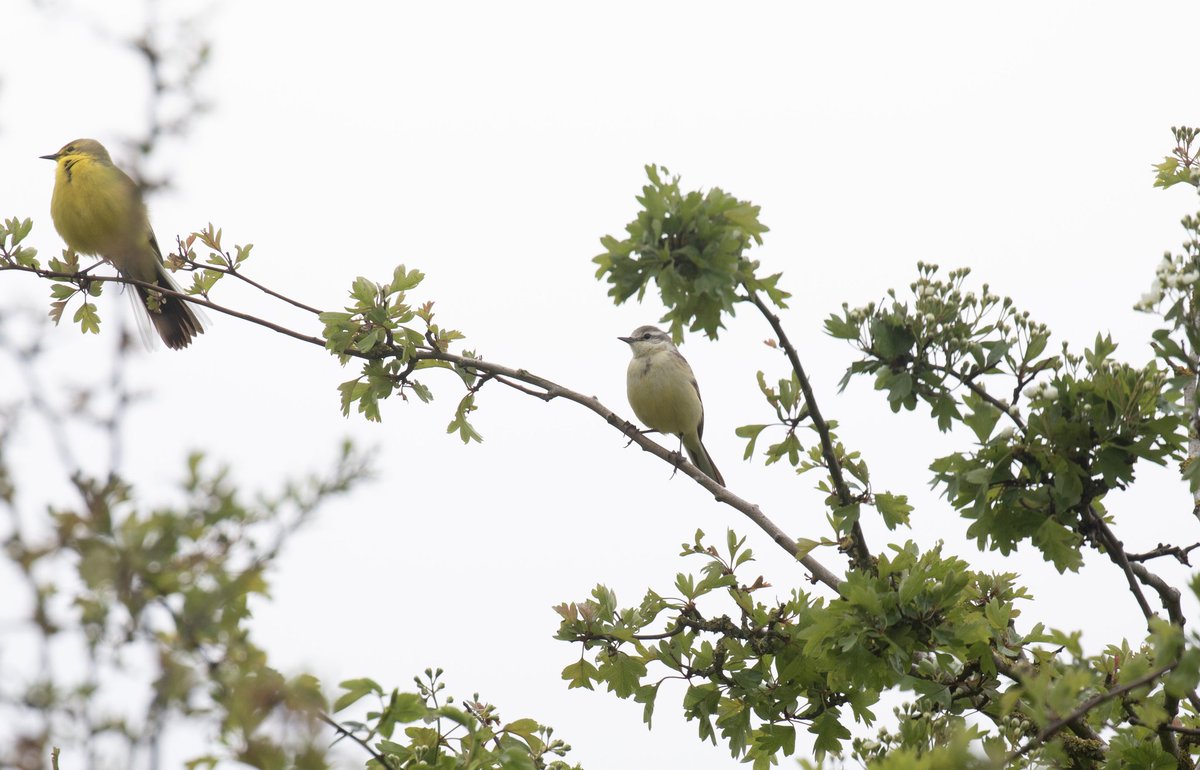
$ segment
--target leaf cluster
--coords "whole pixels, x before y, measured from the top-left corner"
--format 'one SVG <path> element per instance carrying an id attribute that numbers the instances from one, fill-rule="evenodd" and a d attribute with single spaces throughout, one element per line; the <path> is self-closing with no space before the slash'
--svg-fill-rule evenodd
<path id="1" fill-rule="evenodd" d="M 974 522 L 967 532 L 983 546 L 1008 553 L 1027 540 L 1061 571 L 1081 566 L 1080 544 L 1090 537 L 1106 494 L 1131 483 L 1138 459 L 1160 464 L 1183 458 L 1187 428 L 1179 409 L 1180 391 L 1153 361 L 1140 368 L 1112 360 L 1115 344 L 1101 335 L 1082 356 L 1047 352 L 1049 331 L 1006 298 L 993 294 L 985 283 L 978 295 L 962 286 L 970 271 L 954 270 L 942 281 L 936 265 L 920 264 L 910 301 L 902 301 L 891 291 L 887 302 L 842 311 L 825 322 L 830 335 L 849 341 L 863 356 L 847 370 L 842 387 L 854 376 L 872 375 L 876 389 L 885 392 L 891 409 L 913 409 L 924 401 L 942 431 L 961 424 L 979 442 L 976 450 L 951 454 L 933 461 L 934 481 L 964 517 Z"/>
<path id="2" fill-rule="evenodd" d="M 250 504 L 235 490 L 225 469 L 209 470 L 201 454 L 191 456 L 181 489 L 186 501 L 178 507 L 145 511 L 134 506 L 134 489 L 115 476 L 101 481 L 78 475 L 71 481 L 83 505 L 51 509 L 49 535 L 39 539 L 13 527 L 3 549 L 33 602 L 28 620 L 47 649 L 78 638 L 92 673 L 81 679 L 57 675 L 49 668 L 8 677 L 0 690 L 0 701 L 9 712 L 34 711 L 55 718 L 43 724 L 74 725 L 73 732 L 89 741 L 101 736 L 123 739 L 132 750 L 158 742 L 170 721 L 181 716 L 211 724 L 214 750 L 191 761 L 189 767 L 211 767 L 228 758 L 256 767 L 326 768 L 327 763 L 316 716 L 325 706 L 315 679 L 305 675 L 288 678 L 274 670 L 247 630 L 251 597 L 267 595 L 266 570 L 289 534 L 331 496 L 349 490 L 368 470 L 363 460 L 348 444 L 330 473 L 290 483 L 280 492 Z M 114 676 L 126 677 L 149 689 L 144 712 L 97 709 L 90 704 L 101 682 Z M 67 742 L 67 735 L 44 733 L 27 736 L 35 742 Z"/>
<path id="3" fill-rule="evenodd" d="M 376 753 L 367 766 L 383 770 L 569 770 L 571 766 L 561 759 L 572 747 L 553 736 L 553 729 L 526 717 L 504 723 L 495 706 L 481 701 L 478 693 L 456 706 L 454 696 L 444 696 L 443 670 L 425 669 L 423 677 L 414 677 L 416 692 L 385 691 L 379 684 L 368 678 L 343 681 L 340 686 L 344 691 L 334 705 L 334 711 L 341 712 L 370 695 L 378 705 L 367 713 L 364 721 L 343 722 L 344 734 L 373 747 Z"/>
<path id="4" fill-rule="evenodd" d="M 733 754 L 761 769 L 794 752 L 798 726 L 812 735 L 817 755 L 840 754 L 850 737 L 848 719 L 870 725 L 876 720 L 872 708 L 884 690 L 896 688 L 914 692 L 921 709 L 937 718 L 941 730 L 961 727 L 966 713 L 982 708 L 1000 714 L 1012 706 L 1001 703 L 995 656 L 1016 656 L 1029 639 L 1018 635 L 1011 625 L 1017 600 L 1029 598 L 1010 575 L 982 575 L 937 549 L 923 554 L 910 542 L 879 559 L 879 575 L 851 572 L 832 601 L 794 589 L 786 600 L 769 602 L 757 598 L 770 584 L 760 576 L 751 582 L 738 579 L 753 555 L 731 530 L 722 551 L 705 543 L 701 532 L 683 548 L 683 556 L 705 560 L 700 577 L 679 573 L 672 597 L 650 590 L 638 606 L 621 608 L 611 590 L 599 585 L 588 599 L 555 607 L 562 619 L 557 638 L 580 644 L 583 655 L 562 672 L 570 687 L 604 686 L 619 697 L 644 703 L 644 719 L 649 724 L 660 688 L 672 679 L 684 681 L 683 714 L 698 724 L 701 739 L 723 740 Z"/>
<path id="5" fill-rule="evenodd" d="M 326 347 L 344 365 L 354 358 L 362 361 L 360 375 L 339 386 L 343 414 L 348 414 L 353 405 L 369 420 L 381 421 L 380 402 L 396 393 L 406 401 L 410 391 L 426 404 L 434 398 L 431 389 L 411 375 L 429 368 L 449 369 L 458 374 L 468 388 L 446 432 L 458 433 L 465 443 L 482 440 L 467 418 L 474 409 L 474 388 L 477 376 L 473 371 L 421 355 L 422 351 L 446 351 L 450 344 L 464 338 L 460 332 L 439 327 L 434 321 L 433 302 L 414 307 L 406 296 L 422 282 L 424 274 L 401 265 L 395 268 L 390 283 L 375 283 L 364 277 L 355 279 L 350 292 L 352 302 L 344 311 L 320 313 Z"/>
<path id="6" fill-rule="evenodd" d="M 610 283 L 608 294 L 619 305 L 635 295 L 640 302 L 652 280 L 667 311 L 663 318 L 676 342 L 681 341 L 684 328 L 717 338 L 724 314 L 735 315 L 734 306 L 743 291 L 764 293 L 778 306 L 784 307 L 788 294 L 777 287 L 779 274 L 758 278 L 759 263 L 745 255 L 754 244 L 762 244 L 762 235 L 769 229 L 758 220 L 759 207 L 736 198 L 716 187 L 703 194 L 699 191 L 681 192 L 678 178 L 664 168 L 648 164 L 646 171 L 649 181 L 638 198 L 641 208 L 636 218 L 625 226 L 627 237 L 604 236 L 601 241 L 605 251 L 592 260 L 598 265 L 596 276 Z"/>

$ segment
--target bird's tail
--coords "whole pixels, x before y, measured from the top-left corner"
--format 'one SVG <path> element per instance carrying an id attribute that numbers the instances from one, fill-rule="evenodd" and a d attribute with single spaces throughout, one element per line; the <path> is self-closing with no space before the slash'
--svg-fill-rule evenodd
<path id="1" fill-rule="evenodd" d="M 203 332 L 202 323 L 187 302 L 177 297 L 163 294 L 158 296 L 156 309 L 152 310 L 149 291 L 138 285 L 137 291 L 156 331 L 169 349 L 181 349 L 189 345 L 195 336 Z M 164 267 L 160 265 L 157 272 L 156 283 L 162 289 L 179 292 L 179 288 L 171 278 Z"/>
<path id="2" fill-rule="evenodd" d="M 713 462 L 702 442 L 698 439 L 694 442 L 684 441 L 684 446 L 693 464 L 720 485 L 725 487 L 725 482 L 721 474 Z"/>

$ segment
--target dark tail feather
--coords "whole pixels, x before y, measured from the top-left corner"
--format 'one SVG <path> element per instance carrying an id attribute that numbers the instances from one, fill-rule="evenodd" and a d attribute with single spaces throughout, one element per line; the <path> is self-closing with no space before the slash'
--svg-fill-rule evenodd
<path id="1" fill-rule="evenodd" d="M 178 350 L 188 346 L 195 337 L 203 332 L 202 324 L 187 302 L 177 297 L 164 294 L 159 295 L 157 310 L 150 310 L 149 291 L 138 286 L 138 292 L 149 313 L 150 318 L 156 331 L 168 348 Z M 157 283 L 160 288 L 171 291 L 179 291 L 178 287 L 166 272 L 160 268 Z"/>
<path id="2" fill-rule="evenodd" d="M 725 487 L 725 482 L 719 471 L 716 467 L 703 444 L 699 442 L 697 447 L 690 447 L 685 444 L 689 457 L 694 465 L 720 485 Z"/>

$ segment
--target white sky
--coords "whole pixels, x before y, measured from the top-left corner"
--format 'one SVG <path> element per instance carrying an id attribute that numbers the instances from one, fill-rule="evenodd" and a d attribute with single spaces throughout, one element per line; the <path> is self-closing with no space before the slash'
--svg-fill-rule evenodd
<path id="1" fill-rule="evenodd" d="M 1018 570 L 1039 600 L 1019 621 L 1083 629 L 1089 650 L 1141 632 L 1142 622 L 1118 572 L 1092 553 L 1085 574 L 1059 576 L 1030 551 L 1007 561 L 963 541 L 966 525 L 928 492 L 928 462 L 970 440 L 939 436 L 923 412 L 894 416 L 866 381 L 835 393 L 852 350 L 823 336 L 820 322 L 844 300 L 856 306 L 912 281 L 917 260 L 969 267 L 1081 350 L 1099 331 L 1112 333 L 1128 360 L 1143 361 L 1152 320 L 1131 310 L 1196 199 L 1183 190 L 1153 190 L 1151 166 L 1171 148 L 1170 125 L 1195 124 L 1193 3 L 823 4 L 607 3 L 592 10 L 566 3 L 228 3 L 202 12 L 215 52 L 202 88 L 215 107 L 184 146 L 169 146 L 159 161 L 173 172 L 175 190 L 150 203 L 160 243 L 215 222 L 230 243 L 255 243 L 249 275 L 307 303 L 336 310 L 355 276 L 385 280 L 398 262 L 428 273 L 414 299 L 435 299 L 442 324 L 460 329 L 486 358 L 543 374 L 624 412 L 625 332 L 662 315 L 658 305 L 612 307 L 589 259 L 634 216 L 645 163 L 666 164 L 689 188 L 718 186 L 760 205 L 771 232 L 755 256 L 796 296 L 785 318 L 827 415 L 871 466 L 876 488 L 909 494 L 917 504 L 911 537 L 927 548 L 938 540 L 980 568 Z M 585 598 L 598 581 L 635 605 L 648 585 L 668 594 L 676 572 L 700 567 L 676 556 L 697 526 L 721 541 L 727 526 L 749 536 L 763 574 L 784 593 L 804 575 L 735 512 L 707 501 L 705 493 L 581 409 L 487 387 L 474 420 L 487 442 L 469 448 L 443 432 L 460 395 L 452 375 L 429 379 L 439 398 L 431 405 L 387 403 L 382 426 L 340 417 L 336 385 L 353 374 L 321 351 L 210 312 L 211 329 L 187 352 L 156 351 L 137 360 L 129 377 L 155 395 L 131 420 L 126 472 L 148 502 L 168 500 L 191 447 L 231 464 L 238 480 L 262 488 L 325 463 L 346 434 L 377 450 L 380 479 L 332 505 L 294 541 L 274 576 L 274 601 L 258 606 L 254 631 L 284 671 L 313 670 L 328 684 L 359 675 L 404 688 L 423 667 L 444 666 L 452 693 L 479 692 L 509 718 L 529 716 L 554 726 L 584 767 L 732 766 L 726 749 L 699 744 L 677 708 L 683 687 L 664 686 L 652 733 L 641 726 L 641 705 L 566 687 L 558 675 L 579 650 L 550 638 L 558 625 L 551 604 Z M 145 78 L 137 58 L 101 35 L 140 29 L 141 4 L 51 2 L 41 11 L 9 5 L 0 55 L 0 215 L 35 218 L 31 242 L 47 257 L 62 247 L 48 217 L 52 168 L 37 158 L 82 135 L 116 146 L 143 126 Z M 684 347 L 706 396 L 706 444 L 731 485 L 798 538 L 828 535 L 814 479 L 743 461 L 735 426 L 766 420 L 753 373 L 783 376 L 782 362 L 760 344 L 770 330 L 745 311 L 716 343 L 692 337 Z M 1109 500 L 1119 534 L 1133 550 L 1200 539 L 1175 471 L 1144 470 L 1142 487 Z M 105 299 L 106 334 L 84 338 L 66 325 L 52 333 L 64 382 L 103 377 L 124 299 Z M 319 333 L 304 317 L 231 285 L 217 300 Z M 0 279 L 0 302 L 46 307 L 47 286 L 11 272 Z M 31 433 L 28 471 L 51 460 Z M 868 521 L 871 546 L 880 552 L 889 538 Z M 840 571 L 836 554 L 817 555 Z"/>

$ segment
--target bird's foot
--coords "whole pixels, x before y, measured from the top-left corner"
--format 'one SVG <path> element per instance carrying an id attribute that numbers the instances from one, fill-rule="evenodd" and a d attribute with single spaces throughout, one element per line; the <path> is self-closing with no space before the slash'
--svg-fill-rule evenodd
<path id="1" fill-rule="evenodd" d="M 670 477 L 671 480 L 676 476 L 681 465 L 685 460 L 684 456 L 679 452 L 670 452 L 670 457 L 673 467 L 673 471 Z"/>
<path id="2" fill-rule="evenodd" d="M 632 422 L 626 422 L 622 433 L 630 437 L 625 446 L 627 449 L 633 442 L 633 438 L 630 434 L 631 432 L 636 434 L 645 435 L 658 432 L 650 429 L 638 429 Z"/>

